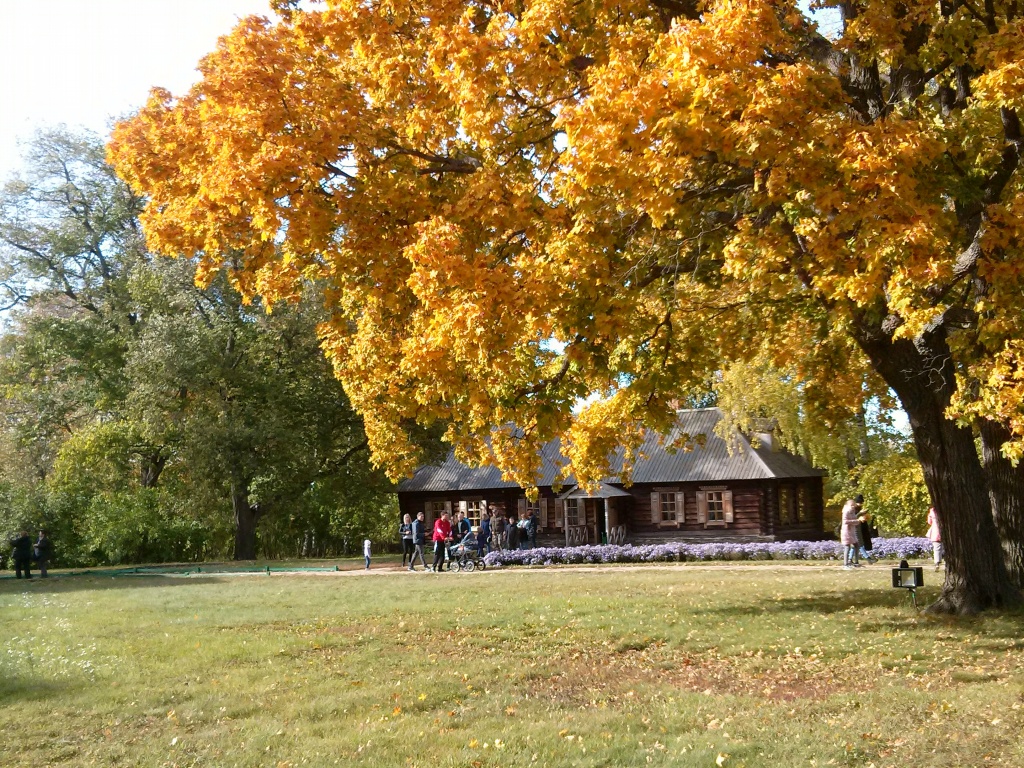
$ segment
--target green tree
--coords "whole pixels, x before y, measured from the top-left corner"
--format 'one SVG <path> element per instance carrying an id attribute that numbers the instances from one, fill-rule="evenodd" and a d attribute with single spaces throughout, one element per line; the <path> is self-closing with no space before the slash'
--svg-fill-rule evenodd
<path id="1" fill-rule="evenodd" d="M 319 346 L 316 327 L 324 320 L 314 285 L 268 314 L 262 305 L 248 303 L 220 276 L 197 289 L 193 263 L 151 257 L 144 249 L 136 216 L 142 206 L 104 162 L 101 143 L 95 137 L 54 130 L 40 135 L 30 151 L 28 175 L 7 184 L 0 196 L 0 294 L 8 306 L 9 320 L 0 343 L 0 383 L 4 393 L 0 442 L 7 456 L 0 489 L 10 501 L 8 526 L 47 524 L 61 541 L 62 561 L 79 563 L 163 559 L 196 559 L 228 553 L 249 560 L 258 553 L 299 554 L 306 539 L 317 541 L 317 552 L 339 551 L 355 525 L 368 533 L 394 510 L 389 481 L 369 467 L 361 418 L 354 414 Z M 259 537 L 259 520 L 273 521 Z"/>

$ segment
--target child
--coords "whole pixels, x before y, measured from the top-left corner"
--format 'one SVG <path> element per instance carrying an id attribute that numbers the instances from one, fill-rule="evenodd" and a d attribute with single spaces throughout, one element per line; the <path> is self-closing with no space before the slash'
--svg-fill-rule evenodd
<path id="1" fill-rule="evenodd" d="M 365 569 L 368 570 L 370 569 L 371 557 L 371 539 L 365 539 L 363 545 L 363 551 L 365 562 Z"/>

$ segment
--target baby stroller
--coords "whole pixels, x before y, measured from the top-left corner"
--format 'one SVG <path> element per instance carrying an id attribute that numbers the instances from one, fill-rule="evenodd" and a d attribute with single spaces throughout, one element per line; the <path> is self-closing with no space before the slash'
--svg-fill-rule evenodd
<path id="1" fill-rule="evenodd" d="M 448 549 L 447 568 L 450 570 L 471 572 L 476 569 L 482 570 L 486 567 L 483 559 L 479 553 L 478 543 L 475 534 L 468 532 L 459 543 L 450 545 Z"/>

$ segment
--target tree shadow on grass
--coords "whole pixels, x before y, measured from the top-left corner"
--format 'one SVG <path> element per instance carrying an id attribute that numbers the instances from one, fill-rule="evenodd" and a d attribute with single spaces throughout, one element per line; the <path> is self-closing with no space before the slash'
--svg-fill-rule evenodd
<path id="1" fill-rule="evenodd" d="M 725 618 L 736 618 L 756 616 L 768 613 L 815 614 L 829 616 L 848 613 L 857 619 L 858 627 L 865 632 L 883 632 L 898 626 L 901 630 L 931 634 L 943 626 L 962 629 L 983 628 L 986 635 L 994 639 L 1016 639 L 1024 635 L 1024 611 L 988 612 L 978 616 L 962 617 L 929 614 L 923 611 L 941 595 L 941 586 L 920 588 L 917 592 L 917 608 L 906 590 L 880 587 L 871 589 L 860 588 L 817 592 L 801 597 L 786 597 L 764 602 L 718 607 L 710 610 Z M 874 612 L 869 618 L 856 616 L 859 610 L 886 609 L 892 613 L 890 617 L 881 620 Z M 997 646 L 1002 651 L 1006 646 Z"/>
<path id="2" fill-rule="evenodd" d="M 746 602 L 738 605 L 718 607 L 712 610 L 725 616 L 751 616 L 769 612 L 814 613 L 829 615 L 862 608 L 904 608 L 909 612 L 914 612 L 910 596 L 903 590 L 876 588 L 852 588 L 822 592 L 815 592 L 799 597 L 785 597 L 759 602 Z M 918 605 L 923 608 L 939 596 L 939 588 L 926 588 L 918 591 Z"/>
<path id="3" fill-rule="evenodd" d="M 79 680 L 59 681 L 19 676 L 10 676 L 4 675 L 0 681 L 0 706 L 9 706 L 37 702 L 44 702 L 56 699 L 65 699 L 69 696 L 85 689 L 90 683 Z"/>
<path id="4" fill-rule="evenodd" d="M 60 594 L 79 591 L 109 590 L 118 589 L 137 589 L 147 587 L 183 587 L 214 583 L 220 581 L 215 574 L 200 576 L 173 576 L 156 574 L 107 576 L 90 574 L 57 576 L 45 579 L 35 578 L 31 580 L 0 580 L 0 595 L 35 594 Z"/>
<path id="5" fill-rule="evenodd" d="M 319 573 L 330 573 L 338 571 L 363 571 L 362 558 L 343 561 L 336 560 L 284 561 L 213 562 L 90 568 L 78 570 L 51 571 L 49 578 L 43 579 L 36 572 L 30 580 L 17 579 L 12 572 L 0 573 L 0 594 L 39 590 L 56 592 L 76 589 L 91 589 L 205 583 L 224 577 Z"/>

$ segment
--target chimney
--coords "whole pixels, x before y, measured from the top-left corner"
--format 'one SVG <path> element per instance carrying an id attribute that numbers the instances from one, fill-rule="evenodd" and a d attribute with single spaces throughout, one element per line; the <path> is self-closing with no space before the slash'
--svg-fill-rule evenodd
<path id="1" fill-rule="evenodd" d="M 774 430 L 776 426 L 775 420 L 770 418 L 760 418 L 755 421 L 751 436 L 754 441 L 758 443 L 760 448 L 765 448 L 773 452 L 777 452 L 779 448 L 778 442 L 774 439 Z"/>

